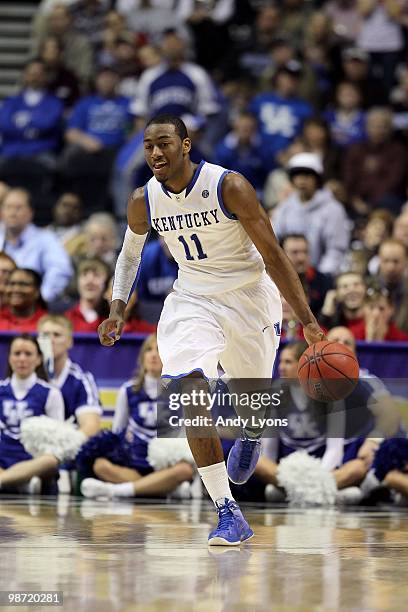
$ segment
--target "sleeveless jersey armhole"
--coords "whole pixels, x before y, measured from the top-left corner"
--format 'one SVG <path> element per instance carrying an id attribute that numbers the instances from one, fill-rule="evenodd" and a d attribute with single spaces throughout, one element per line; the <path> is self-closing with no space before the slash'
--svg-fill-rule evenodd
<path id="1" fill-rule="evenodd" d="M 229 170 L 225 170 L 220 177 L 218 182 L 217 189 L 217 199 L 220 207 L 224 215 L 228 218 L 232 220 L 238 220 L 237 216 L 229 211 L 228 210 L 225 205 L 223 200 L 222 191 L 222 184 L 224 179 L 226 175 L 233 172 Z"/>

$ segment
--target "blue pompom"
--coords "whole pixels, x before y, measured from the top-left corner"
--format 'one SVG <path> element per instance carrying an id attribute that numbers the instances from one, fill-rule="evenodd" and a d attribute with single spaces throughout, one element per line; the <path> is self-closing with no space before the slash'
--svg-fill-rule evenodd
<path id="1" fill-rule="evenodd" d="M 94 463 L 97 458 L 102 457 L 106 458 L 114 462 L 113 457 L 115 454 L 121 441 L 120 436 L 108 430 L 104 430 L 99 433 L 88 440 L 82 447 L 76 458 L 77 469 L 81 475 L 88 475 L 93 473 L 92 468 Z"/>
<path id="2" fill-rule="evenodd" d="M 383 441 L 376 453 L 373 466 L 376 476 L 380 482 L 383 481 L 386 475 L 393 470 L 405 471 L 405 467 L 408 462 L 408 439 L 404 438 L 392 438 Z"/>

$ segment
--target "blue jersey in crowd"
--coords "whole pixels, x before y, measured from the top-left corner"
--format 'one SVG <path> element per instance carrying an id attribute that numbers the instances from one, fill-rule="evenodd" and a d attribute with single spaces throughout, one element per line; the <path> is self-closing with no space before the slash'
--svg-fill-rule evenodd
<path id="1" fill-rule="evenodd" d="M 63 396 L 65 411 L 65 419 L 72 417 L 77 421 L 77 417 L 82 413 L 92 413 L 102 414 L 102 411 L 97 388 L 93 375 L 89 372 L 84 372 L 80 366 L 68 359 L 59 377 L 52 381 L 60 390 Z"/>
<path id="2" fill-rule="evenodd" d="M 147 459 L 148 447 L 149 442 L 157 436 L 157 401 L 149 396 L 143 388 L 138 391 L 133 391 L 134 381 L 129 381 L 121 387 L 119 392 L 114 421 L 113 426 L 113 431 L 118 434 L 121 429 L 127 444 L 128 451 L 131 457 L 133 467 L 149 468 L 150 466 Z M 127 424 L 124 423 L 127 417 Z"/>
<path id="3" fill-rule="evenodd" d="M 178 266 L 174 259 L 169 259 L 164 250 L 164 248 L 159 240 L 156 240 L 148 243 L 144 249 L 137 286 L 138 298 L 143 301 L 163 301 L 170 291 L 174 281 L 177 277 L 178 270 Z"/>
<path id="4" fill-rule="evenodd" d="M 365 114 L 361 111 L 357 111 L 349 120 L 344 120 L 339 112 L 331 110 L 324 114 L 326 119 L 329 124 L 333 141 L 336 144 L 341 147 L 347 147 L 352 144 L 359 142 L 365 139 Z"/>
<path id="5" fill-rule="evenodd" d="M 289 99 L 285 99 L 274 93 L 262 93 L 254 98 L 251 103 L 250 109 L 257 117 L 262 140 L 269 163 L 269 168 L 272 169 L 275 165 L 274 157 L 280 150 L 284 149 L 301 133 L 304 121 L 312 114 L 312 108 L 308 103 L 300 99 L 293 98 Z"/>
<path id="6" fill-rule="evenodd" d="M 18 462 L 33 458 L 25 450 L 20 441 L 20 430 L 21 424 L 27 417 L 40 416 L 46 414 L 53 418 L 62 419 L 62 399 L 59 391 L 33 374 L 23 382 L 16 380 L 14 376 L 0 382 L 0 467 L 5 469 Z"/>
<path id="7" fill-rule="evenodd" d="M 243 175 L 253 186 L 261 194 L 266 177 L 267 172 L 266 168 L 266 162 L 264 158 L 264 150 L 259 136 L 255 136 L 249 146 L 244 148 L 239 146 L 238 139 L 234 133 L 230 133 L 216 146 L 214 157 L 214 163 L 235 171 Z"/>
<path id="8" fill-rule="evenodd" d="M 145 71 L 142 75 L 139 82 L 138 94 L 131 106 L 132 112 L 138 116 L 152 116 L 164 113 L 168 113 L 180 116 L 187 114 L 210 115 L 219 111 L 219 104 L 215 88 L 211 80 L 203 68 L 195 64 L 186 62 L 181 65 L 179 69 L 169 69 L 165 63 Z"/>
<path id="9" fill-rule="evenodd" d="M 121 95 L 114 98 L 104 98 L 98 95 L 92 95 L 81 99 L 75 106 L 68 124 L 68 128 L 76 128 L 100 140 L 106 148 L 111 148 L 121 146 L 125 140 L 127 128 L 131 120 L 129 112 L 129 100 Z"/>
<path id="10" fill-rule="evenodd" d="M 61 133 L 63 110 L 63 105 L 57 97 L 51 94 L 36 92 L 24 92 L 6 99 L 0 109 L 0 131 L 2 139 L 2 155 L 9 157 L 28 157 L 55 151 L 58 146 Z"/>

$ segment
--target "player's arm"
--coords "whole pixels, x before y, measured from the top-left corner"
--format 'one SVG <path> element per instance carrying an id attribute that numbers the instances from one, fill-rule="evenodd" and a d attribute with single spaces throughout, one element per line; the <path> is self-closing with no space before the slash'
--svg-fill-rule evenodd
<path id="1" fill-rule="evenodd" d="M 258 200 L 255 191 L 248 181 L 240 175 L 235 173 L 230 173 L 225 176 L 222 185 L 222 196 L 226 208 L 237 217 L 263 258 L 267 272 L 275 282 L 279 290 L 290 305 L 304 328 L 304 335 L 309 344 L 316 342 L 324 338 L 324 334 L 320 328 L 309 306 L 300 280 L 290 261 L 280 246 L 274 233 L 269 219 Z"/>
<path id="2" fill-rule="evenodd" d="M 143 188 L 137 188 L 129 198 L 127 211 L 128 225 L 121 250 L 116 264 L 112 294 L 112 298 L 109 317 L 99 326 L 98 331 L 101 344 L 111 346 L 120 338 L 124 324 L 124 314 L 129 295 L 140 265 L 142 250 L 146 240 L 149 229 L 149 224 Z"/>

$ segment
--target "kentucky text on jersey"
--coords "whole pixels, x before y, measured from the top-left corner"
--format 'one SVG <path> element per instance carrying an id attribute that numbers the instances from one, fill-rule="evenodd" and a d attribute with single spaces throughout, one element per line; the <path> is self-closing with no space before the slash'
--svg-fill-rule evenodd
<path id="1" fill-rule="evenodd" d="M 152 218 L 153 227 L 159 232 L 165 232 L 175 230 L 190 229 L 194 227 L 201 227 L 219 223 L 218 210 L 216 209 L 206 211 L 202 211 L 193 213 L 174 215 L 156 218 Z"/>

